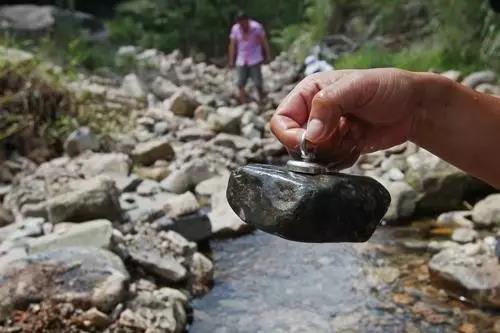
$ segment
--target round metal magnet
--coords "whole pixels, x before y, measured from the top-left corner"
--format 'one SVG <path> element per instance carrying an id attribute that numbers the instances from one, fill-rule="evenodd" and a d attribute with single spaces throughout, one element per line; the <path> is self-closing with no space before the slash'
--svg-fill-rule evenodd
<path id="1" fill-rule="evenodd" d="M 300 147 L 300 152 L 302 161 L 295 160 L 291 160 L 287 162 L 287 169 L 292 172 L 308 174 L 314 175 L 321 174 L 325 174 L 328 172 L 328 168 L 320 164 L 312 162 L 315 158 L 314 153 L 310 151 L 310 148 L 304 132 L 301 138 Z"/>

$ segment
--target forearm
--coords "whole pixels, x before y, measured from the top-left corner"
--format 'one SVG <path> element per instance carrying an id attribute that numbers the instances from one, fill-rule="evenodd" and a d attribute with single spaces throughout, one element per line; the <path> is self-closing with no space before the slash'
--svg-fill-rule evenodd
<path id="1" fill-rule="evenodd" d="M 230 64 L 234 64 L 235 60 L 235 45 L 234 41 L 231 41 L 229 45 L 228 52 L 229 65 Z"/>
<path id="2" fill-rule="evenodd" d="M 491 184 L 500 189 L 500 154 L 498 150 L 500 146 L 500 99 L 492 96 L 481 94 L 459 84 L 435 74 L 416 74 L 416 98 L 417 110 L 410 139 L 419 145 L 469 173 Z"/>

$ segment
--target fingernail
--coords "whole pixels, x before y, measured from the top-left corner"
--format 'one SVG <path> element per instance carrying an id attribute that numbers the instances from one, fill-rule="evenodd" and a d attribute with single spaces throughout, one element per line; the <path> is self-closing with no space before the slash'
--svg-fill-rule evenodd
<path id="1" fill-rule="evenodd" d="M 323 122 L 321 120 L 317 119 L 313 119 L 311 120 L 310 120 L 307 126 L 306 133 L 306 139 L 310 141 L 314 142 L 320 139 L 321 139 L 325 127 Z"/>

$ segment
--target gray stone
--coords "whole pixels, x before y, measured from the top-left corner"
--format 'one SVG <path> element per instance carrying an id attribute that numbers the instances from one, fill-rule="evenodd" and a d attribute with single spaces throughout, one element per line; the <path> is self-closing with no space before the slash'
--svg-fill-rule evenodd
<path id="1" fill-rule="evenodd" d="M 203 160 L 197 159 L 183 165 L 180 169 L 175 170 L 166 178 L 161 183 L 162 188 L 170 192 L 180 194 L 184 193 L 196 187 L 201 182 L 217 175 L 217 173 L 213 166 Z"/>
<path id="2" fill-rule="evenodd" d="M 157 182 L 152 180 L 146 179 L 141 182 L 136 191 L 139 195 L 146 196 L 150 196 L 159 193 L 161 190 L 160 184 Z"/>
<path id="3" fill-rule="evenodd" d="M 101 175 L 106 175 L 114 178 L 117 177 L 127 177 L 129 174 L 132 162 L 128 156 L 122 153 L 96 153 L 83 157 L 81 160 L 83 173 L 88 177 L 93 177 Z"/>
<path id="4" fill-rule="evenodd" d="M 163 100 L 169 98 L 175 94 L 180 88 L 176 85 L 170 81 L 161 77 L 157 77 L 153 82 L 151 85 L 151 89 L 154 94 L 159 98 Z"/>
<path id="5" fill-rule="evenodd" d="M 462 84 L 467 86 L 473 89 L 480 85 L 480 84 L 487 83 L 492 84 L 496 82 L 497 78 L 497 76 L 495 72 L 488 70 L 484 71 L 482 71 L 473 73 L 465 77 L 463 81 L 462 80 Z"/>
<path id="6" fill-rule="evenodd" d="M 3 227 L 12 223 L 16 220 L 15 219 L 12 213 L 1 205 L 0 206 L 0 227 Z"/>
<path id="7" fill-rule="evenodd" d="M 233 171 L 230 178 L 227 193 L 229 204 L 242 220 L 262 230 L 290 240 L 306 242 L 361 242 L 369 239 L 389 207 L 390 201 L 390 194 L 381 184 L 370 178 L 342 174 L 320 175 L 313 176 L 290 172 L 283 168 L 260 165 L 250 165 Z"/>
<path id="8" fill-rule="evenodd" d="M 189 268 L 190 274 L 189 278 L 188 283 L 190 290 L 193 295 L 200 295 L 208 291 L 210 286 L 213 281 L 214 275 L 214 266 L 210 259 L 205 256 L 199 252 L 197 252 L 191 257 Z"/>
<path id="9" fill-rule="evenodd" d="M 172 96 L 167 102 L 168 108 L 176 115 L 186 117 L 193 117 L 195 109 L 200 105 L 194 97 L 184 89 L 181 89 Z"/>
<path id="10" fill-rule="evenodd" d="M 127 96 L 133 97 L 139 99 L 146 99 L 147 90 L 144 84 L 136 74 L 131 73 L 125 76 L 122 83 L 121 88 Z"/>
<path id="11" fill-rule="evenodd" d="M 472 229 L 466 228 L 458 228 L 453 231 L 453 232 L 451 237 L 453 241 L 460 243 L 468 243 L 472 242 L 478 238 L 478 232 Z"/>
<path id="12" fill-rule="evenodd" d="M 159 136 L 163 135 L 167 133 L 169 129 L 169 124 L 163 121 L 161 121 L 156 123 L 155 122 L 153 130 L 155 134 Z"/>
<path id="13" fill-rule="evenodd" d="M 440 214 L 437 219 L 437 225 L 440 226 L 456 228 L 464 228 L 473 229 L 474 223 L 468 218 L 472 215 L 470 211 L 451 211 L 453 212 L 448 212 Z"/>
<path id="14" fill-rule="evenodd" d="M 493 95 L 500 95 L 500 86 L 487 83 L 482 83 L 475 88 L 475 90 L 481 93 Z"/>
<path id="15" fill-rule="evenodd" d="M 166 201 L 164 208 L 167 216 L 171 218 L 177 218 L 183 215 L 190 214 L 196 212 L 200 207 L 199 203 L 193 193 L 189 192 L 185 192 L 184 194 L 178 195 L 171 198 Z"/>
<path id="16" fill-rule="evenodd" d="M 459 81 L 462 76 L 462 74 L 460 71 L 454 70 L 451 70 L 441 73 L 441 75 L 451 80 L 455 81 Z"/>
<path id="17" fill-rule="evenodd" d="M 455 292 L 460 288 L 460 294 L 471 300 L 475 300 L 478 304 L 500 308 L 500 264 L 495 256 L 481 251 L 477 244 L 467 244 L 460 246 L 456 246 L 449 249 L 445 249 L 434 256 L 429 263 L 429 268 L 436 283 L 445 288 L 448 288 Z"/>
<path id="18" fill-rule="evenodd" d="M 137 175 L 133 174 L 129 175 L 131 176 L 123 177 L 118 177 L 114 178 L 115 182 L 115 184 L 120 193 L 125 192 L 134 192 L 141 183 L 143 181 Z"/>
<path id="19" fill-rule="evenodd" d="M 212 210 L 209 214 L 212 232 L 214 237 L 232 237 L 237 236 L 251 232 L 254 228 L 250 225 L 243 222 L 234 212 L 227 201 L 225 191 L 214 193 L 211 198 L 211 206 Z"/>
<path id="20" fill-rule="evenodd" d="M 0 318 L 4 319 L 13 309 L 21 309 L 29 304 L 42 301 L 70 302 L 76 305 L 84 304 L 95 307 L 102 311 L 109 311 L 124 298 L 127 287 L 129 276 L 120 258 L 112 253 L 102 249 L 78 247 L 67 247 L 36 254 L 0 267 Z"/>
<path id="21" fill-rule="evenodd" d="M 226 147 L 237 150 L 241 150 L 243 149 L 250 148 L 252 145 L 251 141 L 243 137 L 235 135 L 233 135 L 225 133 L 219 133 L 211 142 L 215 145 Z"/>
<path id="22" fill-rule="evenodd" d="M 190 241 L 197 242 L 208 239 L 212 234 L 212 229 L 210 221 L 208 217 L 205 213 L 199 212 L 184 215 L 177 218 L 170 218 L 164 217 L 157 221 L 156 221 L 159 225 L 162 230 L 170 230 L 175 232 L 181 235 L 185 238 Z"/>
<path id="23" fill-rule="evenodd" d="M 214 113 L 210 113 L 207 118 L 207 123 L 211 129 L 217 132 L 222 132 L 235 134 L 239 134 L 240 130 L 240 122 L 241 118 L 245 112 L 243 108 L 239 107 L 235 108 L 221 107 Z"/>
<path id="24" fill-rule="evenodd" d="M 132 261 L 140 266 L 148 272 L 163 279 L 168 282 L 175 283 L 185 280 L 187 276 L 187 271 L 185 267 L 179 263 L 170 251 L 161 248 L 151 240 L 152 235 L 139 234 L 134 236 L 132 240 L 126 244 L 123 250 Z"/>
<path id="25" fill-rule="evenodd" d="M 394 222 L 402 219 L 406 219 L 412 216 L 415 210 L 417 195 L 416 191 L 404 181 L 399 181 L 395 182 L 385 182 L 383 183 L 386 188 L 389 192 L 391 197 L 391 202 L 384 218 L 386 220 L 390 222 Z"/>
<path id="26" fill-rule="evenodd" d="M 474 223 L 480 226 L 485 227 L 496 226 L 500 225 L 500 194 L 493 194 L 478 202 L 474 207 L 472 211 L 472 216 Z"/>
<path id="27" fill-rule="evenodd" d="M 10 65 L 15 65 L 17 66 L 31 62 L 34 58 L 33 54 L 22 50 L 0 46 L 0 60 L 2 63 L 6 63 Z"/>
<path id="28" fill-rule="evenodd" d="M 230 173 L 225 171 L 223 176 L 217 176 L 213 177 L 201 182 L 197 185 L 195 189 L 195 193 L 199 196 L 204 196 L 209 197 L 216 193 L 224 193 L 226 189 L 229 178 Z"/>
<path id="29" fill-rule="evenodd" d="M 74 157 L 87 150 L 95 150 L 99 149 L 99 142 L 97 138 L 93 133 L 88 127 L 81 127 L 71 133 L 65 141 L 64 146 L 65 151 L 70 157 Z"/>
<path id="30" fill-rule="evenodd" d="M 121 209 L 119 205 L 119 195 L 113 181 L 106 177 L 97 177 L 92 179 L 72 182 L 72 186 L 75 190 L 49 198 L 44 205 L 47 211 L 47 215 L 53 223 L 65 221 L 80 222 L 103 218 L 111 220 L 117 220 L 121 219 Z"/>
<path id="31" fill-rule="evenodd" d="M 111 240 L 113 229 L 111 222 L 107 220 L 96 220 L 78 224 L 70 223 L 63 223 L 56 225 L 54 232 L 45 236 L 31 239 L 27 241 L 29 255 L 65 247 L 77 246 L 103 248 L 109 248 L 111 244 Z"/>
<path id="32" fill-rule="evenodd" d="M 186 141 L 204 140 L 208 140 L 212 139 L 215 135 L 215 134 L 212 130 L 200 127 L 193 127 L 191 128 L 187 128 L 176 132 L 176 134 L 177 138 L 181 141 L 188 142 Z"/>
<path id="33" fill-rule="evenodd" d="M 159 138 L 147 142 L 139 143 L 134 149 L 131 154 L 134 162 L 144 165 L 150 165 L 159 160 L 164 160 L 169 161 L 175 159 L 175 153 L 167 138 Z"/>

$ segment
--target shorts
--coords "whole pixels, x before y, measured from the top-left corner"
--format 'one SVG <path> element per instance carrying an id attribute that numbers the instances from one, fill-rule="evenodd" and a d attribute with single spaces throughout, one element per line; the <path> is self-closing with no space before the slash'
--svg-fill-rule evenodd
<path id="1" fill-rule="evenodd" d="M 247 65 L 241 66 L 237 66 L 237 84 L 238 88 L 244 88 L 246 85 L 249 78 L 251 78 L 253 82 L 257 89 L 262 89 L 263 85 L 263 80 L 261 68 L 261 64 L 257 64 L 249 66 Z"/>

